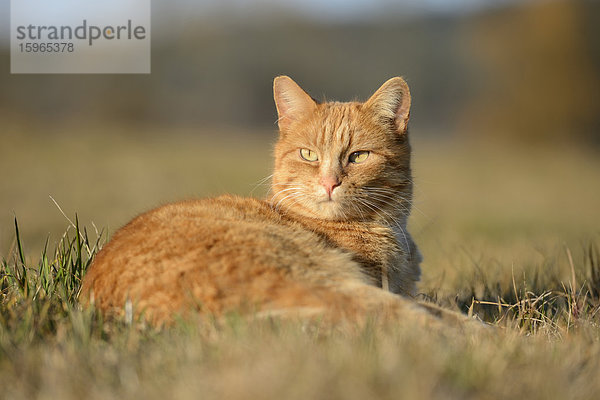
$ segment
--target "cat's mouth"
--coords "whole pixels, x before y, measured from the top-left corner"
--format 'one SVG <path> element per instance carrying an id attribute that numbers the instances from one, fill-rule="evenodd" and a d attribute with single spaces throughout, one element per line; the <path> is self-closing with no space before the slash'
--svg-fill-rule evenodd
<path id="1" fill-rule="evenodd" d="M 338 208 L 342 206 L 342 204 L 339 198 L 335 198 L 335 196 L 330 197 L 328 196 L 324 196 L 315 200 L 316 206 L 325 209 L 327 209 Z"/>
<path id="2" fill-rule="evenodd" d="M 328 209 L 335 207 L 338 207 L 340 204 L 340 202 L 333 199 L 323 199 L 325 200 L 320 200 L 316 202 L 316 205 L 321 208 Z"/>

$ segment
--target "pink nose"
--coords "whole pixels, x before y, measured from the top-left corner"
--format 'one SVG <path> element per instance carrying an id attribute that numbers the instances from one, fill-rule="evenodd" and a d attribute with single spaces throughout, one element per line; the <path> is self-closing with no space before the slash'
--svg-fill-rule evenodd
<path id="1" fill-rule="evenodd" d="M 329 197 L 331 199 L 332 194 L 334 189 L 340 185 L 340 182 L 337 176 L 323 176 L 320 180 L 321 185 L 323 186 Z"/>

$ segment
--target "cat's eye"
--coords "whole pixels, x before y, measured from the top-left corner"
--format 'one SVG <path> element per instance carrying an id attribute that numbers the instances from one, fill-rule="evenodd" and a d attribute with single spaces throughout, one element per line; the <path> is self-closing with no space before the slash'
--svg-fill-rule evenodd
<path id="1" fill-rule="evenodd" d="M 368 151 L 358 151 L 351 153 L 349 157 L 349 161 L 352 163 L 361 163 L 365 161 L 369 156 L 370 152 Z"/>
<path id="2" fill-rule="evenodd" d="M 300 154 L 301 158 L 307 161 L 312 162 L 317 161 L 318 159 L 317 153 L 311 150 L 303 148 L 304 149 L 300 149 Z"/>

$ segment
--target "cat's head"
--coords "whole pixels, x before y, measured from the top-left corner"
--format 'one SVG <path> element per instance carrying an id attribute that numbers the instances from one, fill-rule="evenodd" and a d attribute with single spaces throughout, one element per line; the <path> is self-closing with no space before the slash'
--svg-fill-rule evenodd
<path id="1" fill-rule="evenodd" d="M 410 171 L 410 149 L 407 136 L 407 127 L 411 100 L 408 86 L 402 78 L 396 77 L 387 81 L 365 102 L 328 102 L 320 103 L 314 100 L 289 77 L 281 75 L 274 80 L 274 97 L 279 117 L 278 122 L 280 134 L 275 150 L 275 165 L 272 189 L 272 203 L 278 208 L 292 210 L 305 216 L 334 220 L 364 220 L 381 219 L 392 220 L 405 219 L 409 214 L 412 191 Z"/>

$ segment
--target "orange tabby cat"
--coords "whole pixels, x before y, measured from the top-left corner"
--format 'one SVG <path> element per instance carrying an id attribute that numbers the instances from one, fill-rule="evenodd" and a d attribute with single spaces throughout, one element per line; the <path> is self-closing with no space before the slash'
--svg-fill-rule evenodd
<path id="1" fill-rule="evenodd" d="M 140 215 L 114 234 L 112 239 L 97 255 L 84 279 L 80 300 L 85 304 L 91 300 L 103 312 L 121 312 L 129 300 L 137 312 L 156 324 L 168 323 L 176 316 L 184 316 L 193 311 L 219 315 L 228 311 L 306 315 L 315 314 L 331 318 L 363 318 L 372 314 L 401 315 L 410 312 L 421 313 L 422 306 L 389 292 L 413 296 L 419 275 L 420 254 L 405 227 L 411 207 L 412 187 L 407 127 L 411 100 L 407 83 L 398 77 L 388 80 L 364 103 L 316 102 L 289 77 L 281 76 L 274 80 L 274 96 L 279 118 L 280 137 L 275 149 L 275 167 L 270 198 L 266 201 L 229 196 L 168 204 Z"/>

